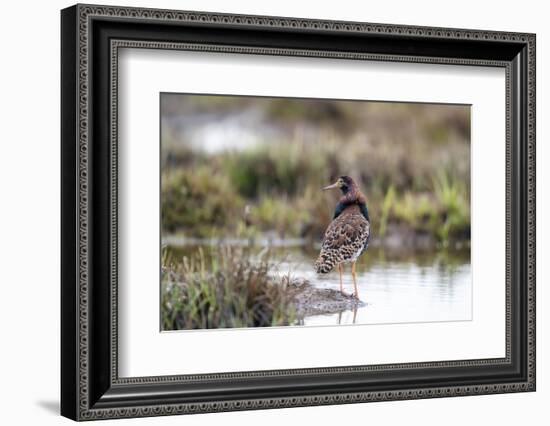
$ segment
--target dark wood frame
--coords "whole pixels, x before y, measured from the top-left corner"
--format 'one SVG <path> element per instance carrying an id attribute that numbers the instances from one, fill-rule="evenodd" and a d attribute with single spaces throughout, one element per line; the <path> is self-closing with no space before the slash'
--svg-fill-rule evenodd
<path id="1" fill-rule="evenodd" d="M 61 414 L 75 420 L 269 408 L 510 392 L 535 390 L 535 35 L 528 34 L 344 22 L 81 5 L 77 5 L 61 11 L 62 89 L 61 147 L 62 175 L 61 390 Z M 117 51 L 121 47 L 206 50 L 273 55 L 292 55 L 350 59 L 494 66 L 506 68 L 507 139 L 506 170 L 506 277 L 507 346 L 506 358 L 441 362 L 210 374 L 206 375 L 119 378 L 117 371 L 117 172 L 116 129 Z"/>

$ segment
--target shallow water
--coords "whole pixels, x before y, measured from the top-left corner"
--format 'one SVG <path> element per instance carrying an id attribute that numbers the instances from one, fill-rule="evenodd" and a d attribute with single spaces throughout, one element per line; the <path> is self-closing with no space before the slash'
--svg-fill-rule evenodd
<path id="1" fill-rule="evenodd" d="M 364 306 L 334 314 L 310 316 L 303 319 L 300 325 L 313 326 L 326 325 L 400 323 L 472 320 L 472 284 L 469 251 L 448 251 L 392 253 L 380 249 L 370 248 L 363 255 L 357 265 L 357 281 L 360 300 L 365 302 Z M 310 248 L 295 247 L 274 249 L 272 257 L 276 259 L 278 272 L 282 274 L 290 273 L 294 277 L 308 279 L 315 287 L 339 289 L 339 275 L 337 270 L 325 275 L 316 274 L 313 268 L 313 263 L 318 252 Z M 351 266 L 347 264 L 343 276 L 344 290 L 349 293 L 353 293 L 353 283 L 351 275 Z M 178 256 L 192 254 L 198 247 L 173 248 Z"/>

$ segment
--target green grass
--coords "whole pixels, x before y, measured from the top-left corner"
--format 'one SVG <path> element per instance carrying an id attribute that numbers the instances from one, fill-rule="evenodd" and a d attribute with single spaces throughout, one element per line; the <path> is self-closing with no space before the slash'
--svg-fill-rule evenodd
<path id="1" fill-rule="evenodd" d="M 434 193 L 439 203 L 442 207 L 440 221 L 437 231 L 438 236 L 444 246 L 448 245 L 451 239 L 461 234 L 466 234 L 469 239 L 470 227 L 470 210 L 469 195 L 465 184 L 444 172 L 441 172 L 433 178 Z"/>
<path id="2" fill-rule="evenodd" d="M 163 174 L 161 187 L 162 219 L 162 225 L 165 232 L 174 232 L 182 229 L 191 230 L 193 235 L 205 237 L 224 229 L 227 233 L 235 225 L 234 218 L 240 214 L 244 205 L 242 200 L 230 184 L 226 177 L 213 173 L 207 166 L 193 168 L 177 169 Z"/>
<path id="3" fill-rule="evenodd" d="M 290 294 L 287 290 L 288 276 L 274 277 L 268 253 L 255 258 L 245 249 L 221 247 L 216 255 L 207 260 L 202 250 L 192 257 L 186 257 L 175 263 L 166 249 L 163 253 L 161 301 L 162 330 L 168 330 L 254 327 L 291 325 L 295 320 L 295 311 Z"/>
<path id="4" fill-rule="evenodd" d="M 379 228 L 379 235 L 383 237 L 386 235 L 387 228 L 388 222 L 392 207 L 394 203 L 395 197 L 395 190 L 393 186 L 390 186 L 387 191 L 384 197 L 382 204 L 381 212 L 379 222 L 380 223 Z"/>
<path id="5" fill-rule="evenodd" d="M 335 135 L 327 135 L 323 143 L 309 143 L 299 139 L 288 141 L 272 142 L 240 152 L 235 151 L 206 155 L 187 152 L 177 161 L 169 162 L 163 167 L 161 200 L 163 234 L 175 233 L 196 237 L 253 237 L 259 234 L 274 233 L 282 238 L 297 237 L 320 239 L 331 219 L 339 195 L 324 192 L 320 189 L 342 174 L 348 174 L 354 177 L 366 195 L 374 233 L 378 238 L 384 238 L 397 229 L 431 235 L 433 240 L 445 246 L 455 241 L 469 241 L 470 215 L 468 146 L 455 141 L 441 143 L 451 136 L 441 134 L 430 144 L 385 143 L 374 141 L 367 143 L 356 139 L 345 140 Z M 248 204 L 252 226 L 246 227 L 244 223 L 244 210 Z M 432 127 L 442 127 L 438 121 Z"/>
<path id="6" fill-rule="evenodd" d="M 314 180 L 320 181 L 325 175 L 326 159 L 323 155 L 316 155 L 303 144 L 298 141 L 294 144 L 279 144 L 255 149 L 242 153 L 234 153 L 225 155 L 225 159 L 220 162 L 224 164 L 224 171 L 235 189 L 245 198 L 256 198 L 263 194 L 283 194 L 287 196 L 292 196 L 300 192 L 307 183 Z"/>

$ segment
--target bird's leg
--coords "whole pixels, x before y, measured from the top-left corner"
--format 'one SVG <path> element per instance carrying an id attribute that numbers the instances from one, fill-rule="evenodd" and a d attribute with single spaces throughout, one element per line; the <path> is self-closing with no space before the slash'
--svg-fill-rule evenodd
<path id="1" fill-rule="evenodd" d="M 354 292 L 353 296 L 358 299 L 359 299 L 359 297 L 356 279 L 356 263 L 355 260 L 352 264 L 352 275 L 354 287 Z"/>
<path id="2" fill-rule="evenodd" d="M 343 275 L 342 267 L 342 263 L 338 264 L 339 275 L 340 283 L 340 292 L 343 293 L 344 293 L 343 288 L 342 273 Z"/>

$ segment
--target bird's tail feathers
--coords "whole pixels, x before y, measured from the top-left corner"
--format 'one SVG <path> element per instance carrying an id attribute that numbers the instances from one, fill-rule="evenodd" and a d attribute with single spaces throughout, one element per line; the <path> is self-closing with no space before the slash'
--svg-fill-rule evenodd
<path id="1" fill-rule="evenodd" d="M 335 265 L 333 259 L 329 258 L 328 257 L 321 254 L 317 260 L 316 260 L 314 265 L 317 273 L 323 273 L 321 274 L 329 273 L 333 269 Z"/>

